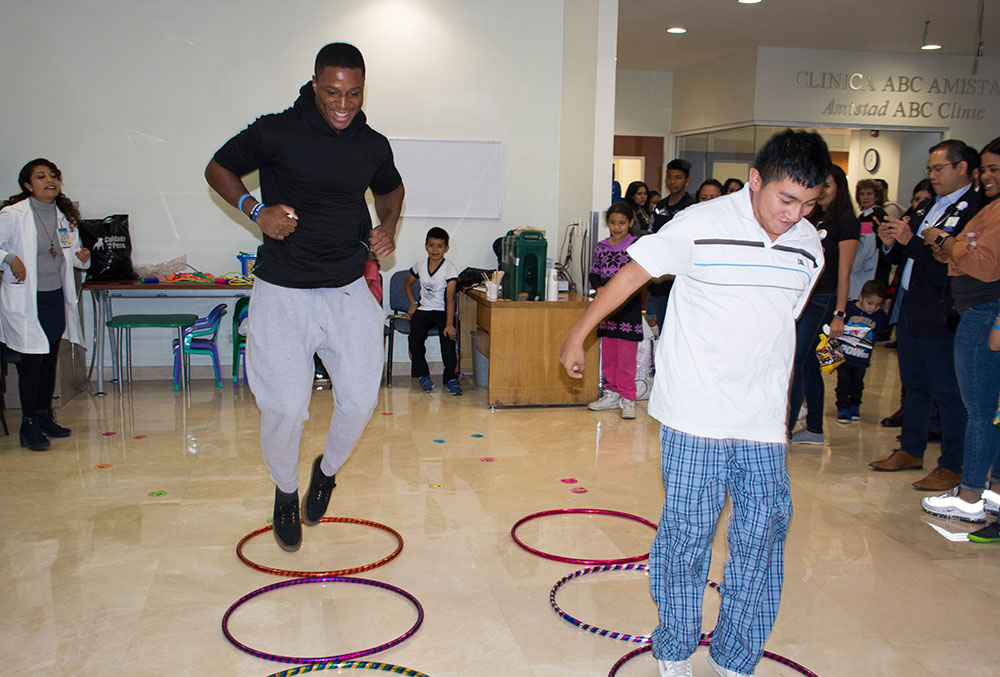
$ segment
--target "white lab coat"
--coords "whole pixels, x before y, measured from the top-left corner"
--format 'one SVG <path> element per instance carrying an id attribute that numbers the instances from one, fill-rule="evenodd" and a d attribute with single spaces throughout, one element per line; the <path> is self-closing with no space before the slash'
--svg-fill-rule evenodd
<path id="1" fill-rule="evenodd" d="M 29 199 L 0 209 L 0 262 L 9 253 L 15 254 L 25 264 L 26 276 L 24 282 L 18 282 L 6 263 L 2 265 L 3 274 L 0 289 L 0 340 L 13 350 L 28 354 L 44 354 L 49 352 L 49 344 L 38 318 L 37 309 L 37 230 Z M 83 346 L 83 337 L 77 309 L 77 294 L 72 268 L 89 269 L 90 261 L 83 263 L 75 255 L 81 248 L 79 233 L 57 207 L 57 228 L 65 229 L 69 236 L 69 245 L 61 248 L 66 264 L 62 268 L 63 276 L 62 285 L 66 322 L 63 338 Z"/>

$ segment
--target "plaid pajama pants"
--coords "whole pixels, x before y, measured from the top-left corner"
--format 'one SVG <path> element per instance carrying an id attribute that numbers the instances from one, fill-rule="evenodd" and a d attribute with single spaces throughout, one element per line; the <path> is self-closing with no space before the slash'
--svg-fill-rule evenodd
<path id="1" fill-rule="evenodd" d="M 659 624 L 653 634 L 653 654 L 659 660 L 682 661 L 696 650 L 702 630 L 702 603 L 711 560 L 711 545 L 728 487 L 731 499 L 731 512 L 727 533 L 728 557 L 721 586 L 722 600 L 718 623 L 711 641 L 711 655 L 718 664 L 739 673 L 752 675 L 778 612 L 783 578 L 784 543 L 792 507 L 785 459 L 786 445 L 735 439 L 716 439 L 697 437 L 661 425 L 661 466 L 665 492 L 663 511 L 650 554 L 650 588 L 658 608 Z"/>

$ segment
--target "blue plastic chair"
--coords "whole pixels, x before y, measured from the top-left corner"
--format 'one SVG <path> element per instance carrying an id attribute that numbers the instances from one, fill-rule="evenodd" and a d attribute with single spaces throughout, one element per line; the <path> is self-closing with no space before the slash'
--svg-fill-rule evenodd
<path id="1" fill-rule="evenodd" d="M 217 345 L 217 336 L 222 316 L 227 313 L 227 304 L 219 304 L 211 310 L 207 316 L 197 319 L 194 324 L 184 330 L 183 345 L 183 356 L 179 348 L 179 343 L 177 339 L 173 340 L 174 362 L 174 390 L 180 390 L 180 359 L 190 360 L 190 354 L 204 354 L 212 357 L 217 387 L 222 388 L 220 363 Z M 191 374 L 189 365 L 186 373 Z"/>

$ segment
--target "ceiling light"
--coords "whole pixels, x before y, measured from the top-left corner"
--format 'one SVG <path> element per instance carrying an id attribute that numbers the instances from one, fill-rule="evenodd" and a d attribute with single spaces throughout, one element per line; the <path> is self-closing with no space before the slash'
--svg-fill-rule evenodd
<path id="1" fill-rule="evenodd" d="M 925 27 L 923 36 L 921 50 L 934 50 L 941 49 L 941 45 L 934 43 L 928 43 L 927 38 L 929 30 L 929 20 L 925 22 Z"/>
<path id="2" fill-rule="evenodd" d="M 739 0 L 737 1 L 741 4 L 757 4 L 761 2 L 761 0 Z"/>
<path id="3" fill-rule="evenodd" d="M 683 34 L 687 32 L 687 29 L 680 27 L 670 27 L 665 31 L 671 34 Z"/>

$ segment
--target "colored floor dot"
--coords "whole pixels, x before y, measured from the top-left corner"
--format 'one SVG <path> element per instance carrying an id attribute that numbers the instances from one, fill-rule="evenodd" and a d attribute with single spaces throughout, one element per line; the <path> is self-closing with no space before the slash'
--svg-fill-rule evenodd
<path id="1" fill-rule="evenodd" d="M 579 481 L 578 480 L 574 478 L 564 478 L 560 480 L 562 483 L 569 484 L 575 484 Z"/>
<path id="2" fill-rule="evenodd" d="M 446 440 L 442 439 L 436 439 L 432 442 L 439 444 L 444 444 Z"/>
<path id="3" fill-rule="evenodd" d="M 107 432 L 100 433 L 102 434 L 100 435 L 107 437 L 116 435 L 118 433 L 109 431 Z"/>
<path id="4" fill-rule="evenodd" d="M 444 484 L 435 483 L 428 485 L 428 486 L 433 489 L 440 489 L 444 487 Z"/>
<path id="5" fill-rule="evenodd" d="M 381 415 L 386 416 L 392 416 L 393 414 L 393 412 L 382 412 Z"/>
<path id="6" fill-rule="evenodd" d="M 489 463 L 497 461 L 495 457 L 483 457 L 479 460 L 481 460 L 481 462 Z"/>
<path id="7" fill-rule="evenodd" d="M 110 464 L 97 464 L 93 467 L 96 469 L 105 469 L 110 467 Z"/>
<path id="8" fill-rule="evenodd" d="M 134 434 L 133 439 L 145 439 L 148 437 L 145 435 L 135 435 Z"/>
<path id="9" fill-rule="evenodd" d="M 148 496 L 153 497 L 159 497 L 164 496 L 168 493 L 164 491 L 152 491 L 154 492 L 149 492 Z"/>
<path id="10" fill-rule="evenodd" d="M 575 487 L 571 489 L 571 492 L 574 493 L 580 494 L 587 493 L 587 489 L 583 487 Z"/>
<path id="11" fill-rule="evenodd" d="M 485 436 L 481 434 L 472 434 L 471 437 L 474 438 L 482 438 Z"/>

